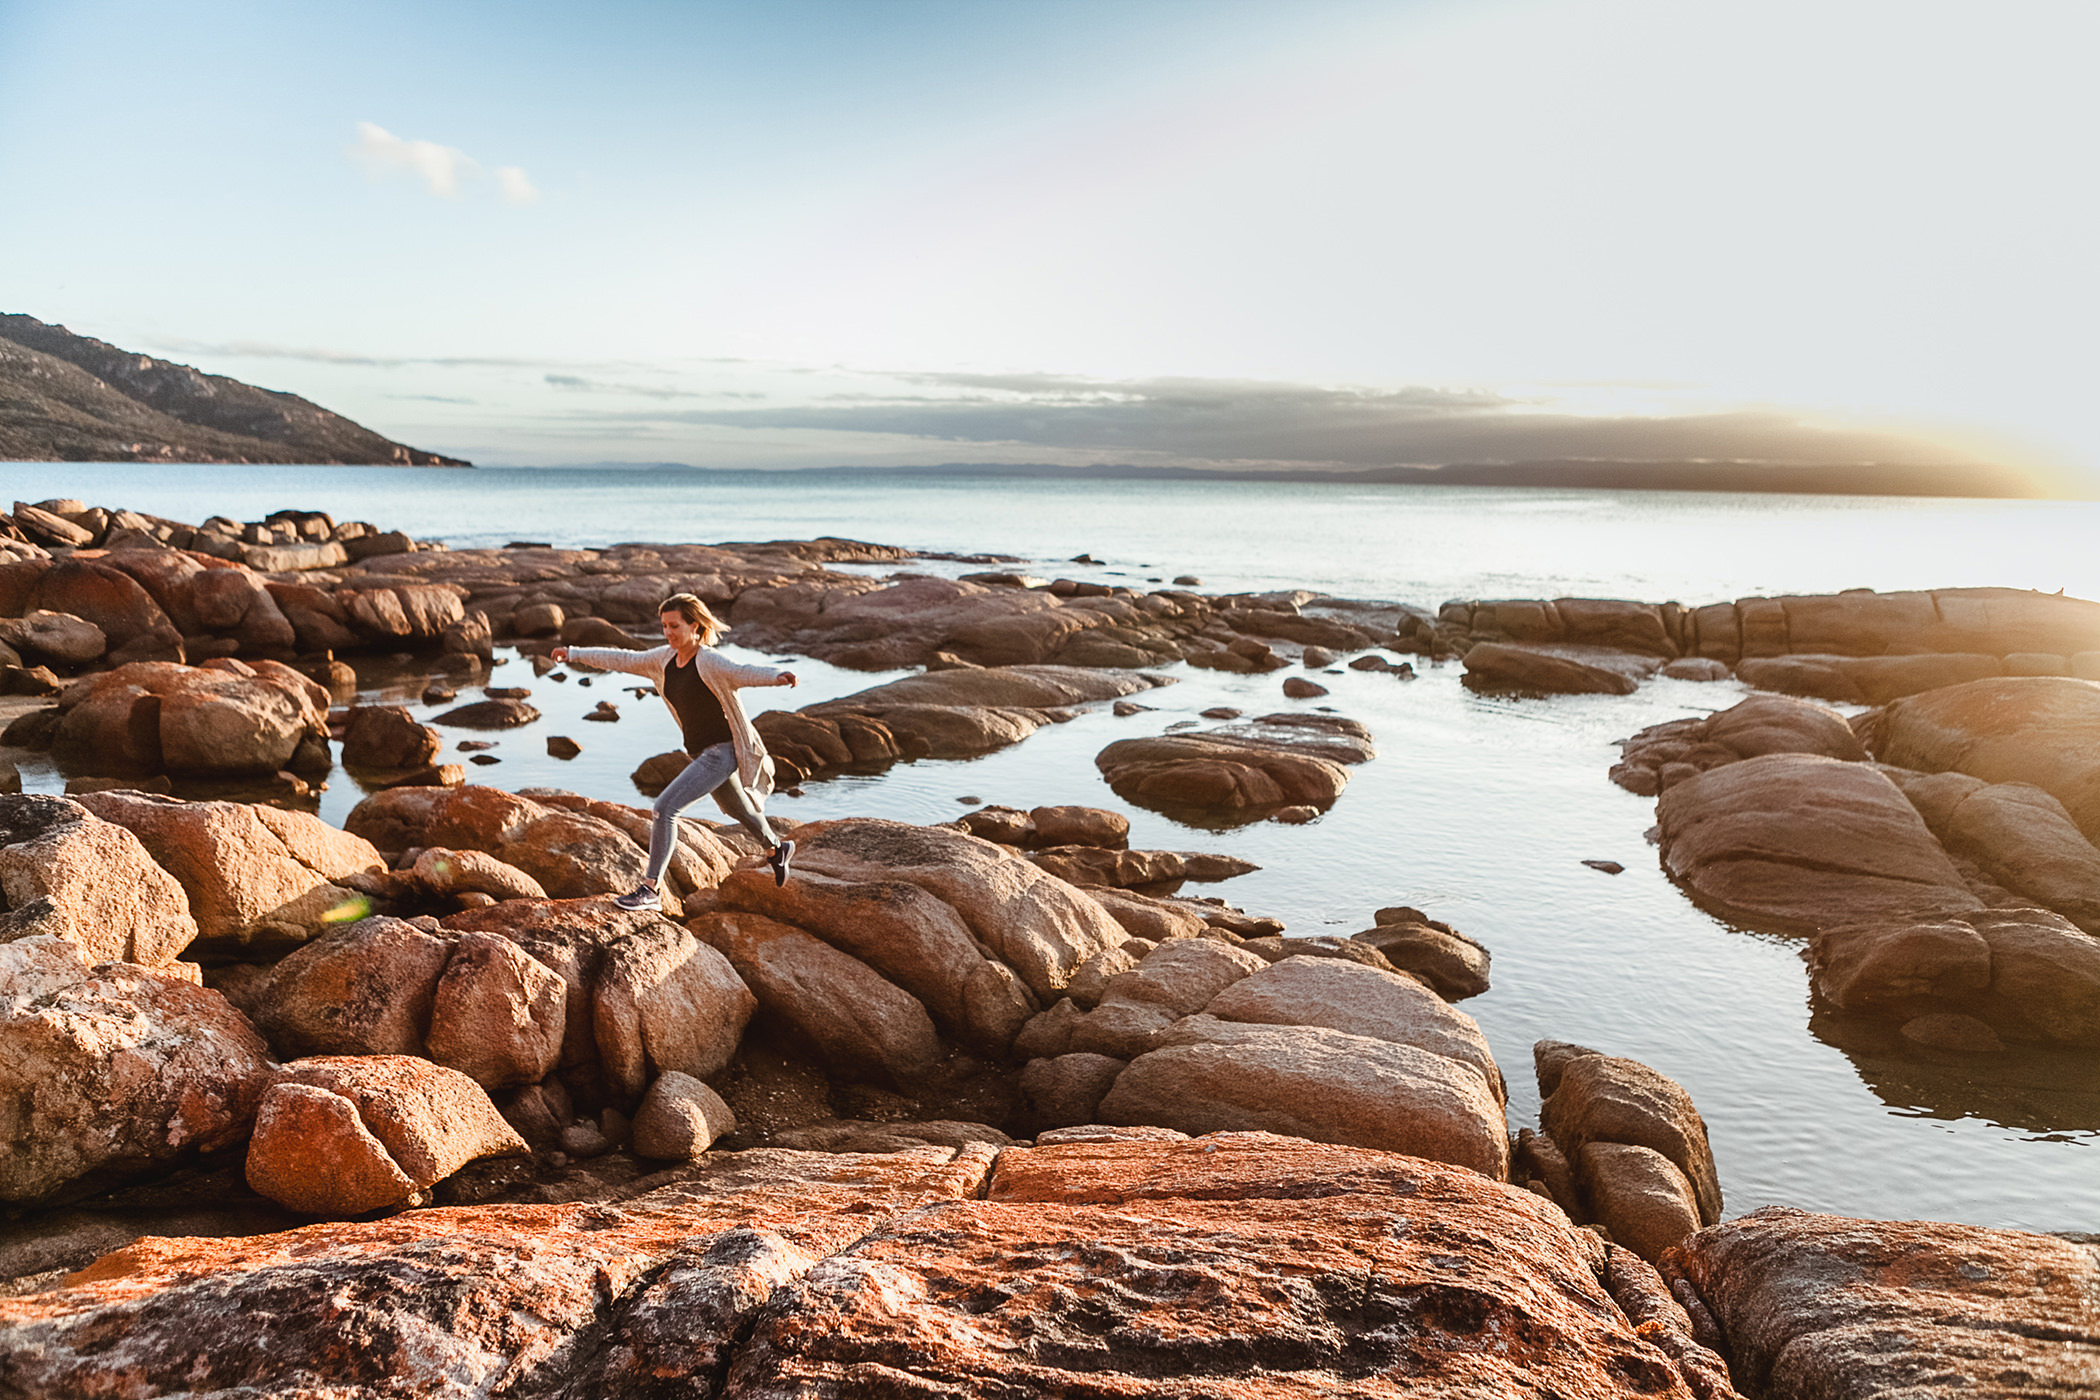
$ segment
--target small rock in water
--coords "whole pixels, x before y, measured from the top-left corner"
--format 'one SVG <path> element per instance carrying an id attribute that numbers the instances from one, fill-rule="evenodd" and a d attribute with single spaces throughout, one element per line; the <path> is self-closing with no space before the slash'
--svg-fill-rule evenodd
<path id="1" fill-rule="evenodd" d="M 1332 665 L 1336 658 L 1334 653 L 1322 647 L 1310 645 L 1304 649 L 1302 656 L 1302 665 L 1309 670 L 1323 669 Z"/>
<path id="2" fill-rule="evenodd" d="M 506 700 L 523 700 L 529 698 L 531 691 L 526 687 L 503 687 L 489 686 L 484 688 L 484 693 L 489 699 Z"/>
<path id="3" fill-rule="evenodd" d="M 1176 577 L 1173 581 L 1176 586 L 1187 587 L 1201 586 L 1203 581 L 1199 576 L 1185 574 Z"/>
<path id="4" fill-rule="evenodd" d="M 1586 866 L 1611 875 L 1616 875 L 1623 872 L 1624 866 L 1616 861 L 1601 859 L 1586 859 L 1580 862 Z"/>
<path id="5" fill-rule="evenodd" d="M 618 710 L 610 701 L 600 701 L 594 710 L 582 717 L 587 721 L 606 722 L 617 722 L 620 716 Z"/>
<path id="6" fill-rule="evenodd" d="M 563 671 L 553 671 L 545 678 L 554 682 L 566 682 L 569 678 L 568 673 Z"/>
<path id="7" fill-rule="evenodd" d="M 974 806 L 981 805 L 983 800 L 979 795 L 969 795 L 959 796 L 955 800 L 960 803 Z"/>
<path id="8" fill-rule="evenodd" d="M 1198 721 L 1194 720 L 1181 720 L 1173 722 L 1166 726 L 1166 731 L 1174 731 L 1197 727 Z"/>
<path id="9" fill-rule="evenodd" d="M 582 753 L 582 747 L 571 738 L 564 736 L 550 736 L 545 744 L 549 756 L 561 759 L 572 759 Z"/>
<path id="10" fill-rule="evenodd" d="M 1119 717 L 1126 717 L 1139 713 L 1152 711 L 1154 707 L 1147 706 L 1131 701 L 1121 700 L 1115 702 L 1112 707 L 1113 714 Z"/>
<path id="11" fill-rule="evenodd" d="M 482 753 L 476 753 L 469 758 L 469 762 L 482 766 L 494 765 L 502 761 L 499 757 L 492 754 Z"/>
<path id="12" fill-rule="evenodd" d="M 476 752 L 491 749 L 497 746 L 497 741 L 475 740 L 462 740 L 456 745 L 457 750 L 463 752 Z"/>
<path id="13" fill-rule="evenodd" d="M 592 678 L 588 676 L 579 676 L 575 679 L 580 687 L 588 687 L 592 685 Z"/>
<path id="14" fill-rule="evenodd" d="M 1903 1038 L 1916 1044 L 1944 1049 L 1986 1053 L 2001 1052 L 2007 1047 L 1990 1026 L 1971 1016 L 1954 1013 L 1930 1013 L 1906 1021 L 1899 1030 Z"/>
<path id="15" fill-rule="evenodd" d="M 1228 720 L 1240 718 L 1244 712 L 1233 707 L 1219 706 L 1200 711 L 1201 717 L 1219 720 Z"/>
<path id="16" fill-rule="evenodd" d="M 1068 562 L 1096 565 L 1104 562 L 1087 553 L 1083 553 L 1071 558 Z"/>
<path id="17" fill-rule="evenodd" d="M 1320 814 L 1319 808 L 1308 805 L 1296 805 L 1282 808 L 1271 815 L 1271 820 L 1279 823 L 1290 824 L 1304 824 L 1315 820 Z"/>
<path id="18" fill-rule="evenodd" d="M 1317 683 L 1301 677 L 1289 677 L 1282 684 L 1282 690 L 1285 695 L 1292 698 L 1315 698 L 1328 695 L 1329 689 Z"/>
<path id="19" fill-rule="evenodd" d="M 1367 654 L 1356 658 L 1346 663 L 1349 669 L 1360 671 L 1381 671 L 1389 669 L 1391 664 L 1384 658 L 1375 654 Z"/>
<path id="20" fill-rule="evenodd" d="M 457 690 L 450 687 L 434 684 L 427 687 L 422 694 L 422 702 L 429 705 L 448 704 L 457 698 Z"/>

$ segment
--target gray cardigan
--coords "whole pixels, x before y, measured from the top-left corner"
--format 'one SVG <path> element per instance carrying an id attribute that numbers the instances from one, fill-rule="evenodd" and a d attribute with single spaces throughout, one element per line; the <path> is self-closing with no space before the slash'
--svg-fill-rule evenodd
<path id="1" fill-rule="evenodd" d="M 775 683 L 785 672 L 768 667 L 735 663 L 707 646 L 699 647 L 693 665 L 719 701 L 731 727 L 739 781 L 759 807 L 774 788 L 774 764 L 736 696 L 737 688 Z M 666 669 L 676 653 L 669 644 L 638 653 L 615 648 L 571 647 L 566 650 L 570 662 L 649 678 L 663 696 Z"/>

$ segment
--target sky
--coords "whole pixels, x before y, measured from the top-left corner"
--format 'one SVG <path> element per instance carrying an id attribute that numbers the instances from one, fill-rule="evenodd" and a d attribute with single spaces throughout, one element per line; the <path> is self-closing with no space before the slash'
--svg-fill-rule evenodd
<path id="1" fill-rule="evenodd" d="M 801 0 L 573 5 L 0 0 L 0 308 L 313 400 L 399 440 L 492 465 L 670 462 L 730 467 L 976 462 L 1365 466 L 1576 457 L 2009 464 L 2100 491 L 2100 417 L 2091 410 L 2100 306 L 2100 85 L 2089 80 L 2100 14 L 2087 0 L 1757 0 Z"/>

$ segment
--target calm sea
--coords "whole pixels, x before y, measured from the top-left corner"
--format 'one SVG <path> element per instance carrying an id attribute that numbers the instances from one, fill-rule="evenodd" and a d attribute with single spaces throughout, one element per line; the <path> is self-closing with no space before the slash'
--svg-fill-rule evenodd
<path id="1" fill-rule="evenodd" d="M 1493 990 L 1463 1006 L 1479 1020 L 1510 1081 L 1513 1126 L 1537 1121 L 1529 1051 L 1537 1038 L 1572 1040 L 1642 1060 L 1685 1083 L 1706 1118 L 1731 1215 L 1775 1203 L 1867 1216 L 2090 1231 L 2100 1219 L 2100 1055 L 1907 1053 L 1880 1027 L 1837 1024 L 1812 1012 L 1799 941 L 1739 931 L 1698 912 L 1664 876 L 1646 836 L 1654 806 L 1607 783 L 1616 741 L 1653 722 L 1727 707 L 1743 688 L 1658 680 L 1634 696 L 1492 701 L 1465 692 L 1455 667 L 1429 668 L 1412 684 L 1351 671 L 1323 677 L 1325 702 L 1284 701 L 1277 676 L 1240 677 L 1174 667 L 1178 683 L 1138 698 L 1158 708 L 1126 719 L 1092 713 L 981 761 L 903 764 L 883 775 L 814 783 L 774 809 L 799 821 L 850 814 L 944 821 L 970 801 L 1099 804 L 1131 814 L 1134 845 L 1239 853 L 1264 868 L 1211 891 L 1308 934 L 1367 928 L 1377 906 L 1411 903 L 1481 939 L 1494 952 Z M 248 520 L 282 507 L 319 509 L 467 547 L 522 539 L 591 546 L 630 540 L 707 542 L 838 535 L 934 550 L 1016 554 L 1032 572 L 1133 583 L 1194 573 L 1214 591 L 1297 587 L 1432 607 L 1449 598 L 1581 595 L 1704 603 L 1750 594 L 1997 584 L 2100 598 L 2100 504 L 1267 484 L 1011 481 L 738 473 L 5 465 L 0 479 L 8 500 L 67 496 L 192 520 L 216 513 Z M 1255 712 L 1322 703 L 1371 725 L 1382 751 L 1319 823 L 1208 834 L 1123 805 L 1101 782 L 1091 760 L 1103 745 L 1227 704 Z M 619 725 L 579 722 L 612 680 L 586 693 L 504 664 L 499 681 L 532 684 L 543 721 L 499 737 L 502 762 L 473 776 L 509 789 L 547 784 L 633 802 L 632 767 L 673 740 L 653 702 L 629 703 Z M 803 705 L 884 680 L 799 659 L 800 690 L 757 692 L 765 702 Z M 366 693 L 420 708 L 420 679 L 373 668 Z M 338 822 L 362 794 L 338 773 L 322 809 Z M 568 763 L 546 757 L 544 740 L 574 736 L 586 751 Z M 26 768 L 31 789 L 57 790 L 58 774 Z M 1621 862 L 1617 877 L 1581 865 L 1590 857 Z"/>

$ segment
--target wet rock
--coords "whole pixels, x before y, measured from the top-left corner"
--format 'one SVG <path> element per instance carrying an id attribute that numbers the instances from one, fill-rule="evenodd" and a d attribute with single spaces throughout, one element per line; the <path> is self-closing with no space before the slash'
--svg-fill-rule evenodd
<path id="1" fill-rule="evenodd" d="M 1996 1053 L 2005 1050 L 2005 1044 L 1989 1026 L 1973 1017 L 1956 1013 L 1930 1013 L 1904 1021 L 1899 1031 L 1906 1041 L 1928 1047 L 1974 1053 Z"/>
<path id="2" fill-rule="evenodd" d="M 1186 1018 L 1163 1035 L 1161 1047 L 1136 1057 L 1100 1105 L 1101 1118 L 1109 1123 L 1156 1124 L 1195 1134 L 1232 1129 L 1250 1129 L 1405 1153 L 1469 1167 L 1497 1181 L 1507 1177 L 1508 1143 L 1501 1105 L 1475 1068 L 1413 1047 L 1315 1026 L 1246 1025 L 1200 1015 Z"/>
<path id="3" fill-rule="evenodd" d="M 940 1041 L 922 1003 L 859 961 L 800 929 L 753 913 L 703 915 L 690 926 L 700 939 L 726 956 L 762 1006 L 804 1035 L 836 1075 L 848 1078 L 886 1077 L 898 1085 L 912 1084 L 927 1074 L 942 1055 Z"/>
<path id="4" fill-rule="evenodd" d="M 1305 805 L 1324 811 L 1334 803 L 1349 780 L 1345 765 L 1366 761 L 1375 754 L 1364 726 L 1337 716 L 1308 715 L 1269 715 L 1251 722 L 1208 731 L 1118 741 L 1102 749 L 1095 762 L 1112 789 L 1132 803 L 1168 812 L 1196 812 L 1211 821 L 1245 822 L 1259 819 L 1284 806 Z"/>
<path id="5" fill-rule="evenodd" d="M 1665 1262 L 1666 1276 L 1688 1283 L 1727 1336 L 1734 1373 L 1749 1394 L 1826 1395 L 1939 1394 L 1981 1397 L 2070 1397 L 2090 1394 L 2100 1357 L 2094 1298 L 2100 1295 L 2100 1258 L 2093 1246 L 2046 1235 L 1933 1222 L 1882 1222 L 1767 1207 L 1695 1235 Z"/>
<path id="6" fill-rule="evenodd" d="M 82 795 L 79 804 L 134 833 L 149 854 L 183 886 L 204 947 L 221 954 L 252 947 L 278 949 L 303 943 L 320 930 L 363 912 L 357 893 L 340 881 L 386 869 L 373 845 L 310 814 L 265 805 L 230 802 L 191 802 L 134 792 L 114 791 Z"/>
<path id="7" fill-rule="evenodd" d="M 1824 930 L 1811 947 L 1811 968 L 1816 993 L 1838 1008 L 1907 1018 L 1937 1010 L 1976 1016 L 2009 1038 L 2084 1046 L 2100 1045 L 2100 942 L 2055 914 L 2035 908 L 1982 909 L 1934 919 L 1878 921 Z"/>
<path id="8" fill-rule="evenodd" d="M 1712 658 L 1690 657 L 1667 662 L 1662 668 L 1660 674 L 1669 678 L 1700 682 L 1722 681 L 1732 678 L 1733 672 L 1726 663 Z"/>
<path id="9" fill-rule="evenodd" d="M 736 1130 L 736 1120 L 728 1105 L 709 1086 L 692 1076 L 675 1070 L 661 1074 L 650 1087 L 633 1121 L 633 1149 L 638 1156 L 661 1160 L 692 1161 L 700 1159 L 716 1140 Z"/>
<path id="10" fill-rule="evenodd" d="M 535 722 L 541 717 L 537 709 L 523 700 L 513 699 L 490 699 L 455 707 L 432 718 L 436 725 L 480 729 L 499 729 L 519 726 Z"/>
<path id="11" fill-rule="evenodd" d="M 566 1027 L 566 987 L 561 977 L 508 940 L 492 934 L 465 931 L 453 939 L 449 959 L 433 990 L 426 1050 L 433 1062 L 461 1071 L 488 1091 L 533 1084 L 545 1078 L 557 1065 Z"/>
<path id="12" fill-rule="evenodd" d="M 48 795 L 0 795 L 0 917 L 0 941 L 44 933 L 69 940 L 89 962 L 116 961 L 160 967 L 175 960 L 197 936 L 197 924 L 182 886 L 157 865 L 135 835 L 122 827 L 102 820 L 77 802 Z"/>
<path id="13" fill-rule="evenodd" d="M 342 740 L 342 762 L 349 768 L 400 770 L 420 768 L 435 762 L 442 748 L 442 738 L 435 730 L 414 720 L 404 706 L 357 706 L 350 709 Z"/>
<path id="14" fill-rule="evenodd" d="M 1638 687 L 1639 680 L 1659 667 L 1653 662 L 1627 654 L 1569 646 L 1535 646 L 1482 642 L 1466 650 L 1464 683 L 1471 689 L 1539 694 L 1632 694 Z"/>
<path id="15" fill-rule="evenodd" d="M 0 943 L 0 1102 L 11 1105 L 0 1126 L 0 1200 L 34 1202 L 90 1189 L 238 1143 L 246 1133 L 269 1076 L 269 1050 L 243 1017 L 219 995 L 179 976 L 125 962 L 87 963 L 75 945 L 47 934 Z"/>
<path id="16" fill-rule="evenodd" d="M 1772 754 L 1714 769 L 1668 788 L 1657 807 L 1666 869 L 1704 902 L 1742 920 L 1796 932 L 1908 916 L 1928 917 L 1965 912 L 1982 907 L 1908 800 L 1886 776 L 1864 765 L 1810 755 Z"/>

